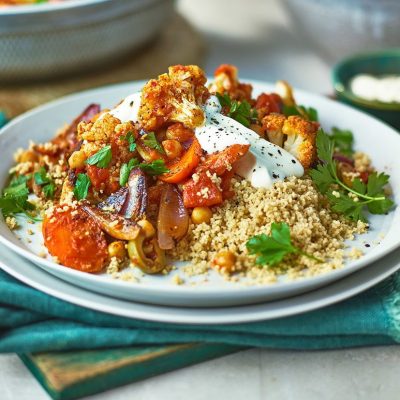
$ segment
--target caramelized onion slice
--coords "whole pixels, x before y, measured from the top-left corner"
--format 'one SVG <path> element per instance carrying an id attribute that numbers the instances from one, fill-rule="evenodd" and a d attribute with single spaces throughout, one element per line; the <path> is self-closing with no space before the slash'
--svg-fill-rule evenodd
<path id="1" fill-rule="evenodd" d="M 166 184 L 163 189 L 161 196 L 160 204 L 157 223 L 158 237 L 158 242 L 161 249 L 171 249 L 175 246 L 175 242 L 183 237 L 187 233 L 189 225 L 189 215 L 187 210 L 184 205 L 182 197 L 176 186 L 172 184 Z"/>
<path id="2" fill-rule="evenodd" d="M 128 194 L 125 202 L 120 212 L 125 218 L 130 218 L 136 220 L 144 215 L 147 207 L 147 192 L 148 190 L 146 177 L 143 171 L 139 168 L 134 168 L 131 172 L 128 181 Z"/>
<path id="3" fill-rule="evenodd" d="M 138 236 L 141 230 L 140 226 L 134 222 L 119 215 L 115 213 L 106 212 L 97 208 L 92 207 L 88 205 L 83 205 L 82 208 L 87 214 L 93 218 L 102 229 L 104 231 L 111 236 L 117 239 L 124 240 L 135 240 Z"/>
<path id="4" fill-rule="evenodd" d="M 116 213 L 120 213 L 127 199 L 129 191 L 127 187 L 121 187 L 119 190 L 113 193 L 104 201 L 98 204 L 97 207 L 105 211 L 112 211 Z"/>

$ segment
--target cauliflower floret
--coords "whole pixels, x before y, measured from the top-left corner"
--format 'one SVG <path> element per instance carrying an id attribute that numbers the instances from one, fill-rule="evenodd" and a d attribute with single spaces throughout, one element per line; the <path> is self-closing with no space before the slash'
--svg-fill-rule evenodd
<path id="1" fill-rule="evenodd" d="M 296 102 L 293 95 L 293 90 L 291 86 L 288 82 L 282 80 L 278 80 L 275 86 L 276 92 L 281 98 L 285 106 L 292 106 L 296 105 Z"/>
<path id="2" fill-rule="evenodd" d="M 251 103 L 252 90 L 252 86 L 249 84 L 240 83 L 238 80 L 238 71 L 236 67 L 232 65 L 226 64 L 222 64 L 215 70 L 214 75 L 214 82 L 210 85 L 209 89 L 211 93 L 227 94 L 233 99 L 241 101 L 245 100 Z"/>
<path id="3" fill-rule="evenodd" d="M 289 116 L 284 123 L 282 129 L 282 133 L 287 136 L 285 141 L 283 147 L 286 150 L 298 159 L 305 169 L 310 168 L 316 159 L 316 137 L 319 126 L 317 122 L 308 121 L 299 116 Z"/>
<path id="4" fill-rule="evenodd" d="M 204 121 L 204 113 L 201 106 L 205 101 L 208 95 L 208 89 L 205 87 L 206 79 L 204 72 L 197 66 L 187 66 L 178 65 L 169 67 L 168 74 L 162 74 L 157 79 L 153 79 L 147 82 L 142 91 L 142 99 L 139 111 L 139 119 L 145 129 L 149 131 L 158 129 L 168 122 L 180 122 L 189 128 L 194 128 L 201 125 Z"/>
<path id="5" fill-rule="evenodd" d="M 282 114 L 277 113 L 273 113 L 266 116 L 262 119 L 262 127 L 267 136 L 269 141 L 283 148 L 284 135 L 282 131 L 283 126 L 287 118 Z"/>
<path id="6" fill-rule="evenodd" d="M 118 125 L 122 122 L 107 112 L 103 117 L 98 119 L 94 122 L 87 122 L 83 121 L 78 124 L 77 131 L 79 140 L 86 140 L 90 142 L 107 142 L 108 140 L 113 134 L 117 125 Z"/>

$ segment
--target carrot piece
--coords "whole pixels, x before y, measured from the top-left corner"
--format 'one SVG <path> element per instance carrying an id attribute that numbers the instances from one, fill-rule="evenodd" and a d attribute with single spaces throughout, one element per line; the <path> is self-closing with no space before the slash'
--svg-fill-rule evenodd
<path id="1" fill-rule="evenodd" d="M 159 179 L 165 182 L 172 183 L 180 183 L 188 177 L 198 165 L 200 161 L 202 154 L 202 150 L 200 144 L 196 138 L 194 138 L 192 143 L 187 151 L 183 155 L 179 160 L 167 165 L 169 172 L 159 176 Z"/>
<path id="2" fill-rule="evenodd" d="M 85 272 L 100 272 L 103 268 L 108 258 L 107 243 L 104 234 L 98 225 L 85 213 L 81 209 L 73 210 L 66 210 L 54 211 L 53 215 L 44 218 L 42 229 L 44 239 L 44 243 L 51 255 L 56 256 L 62 265 Z"/>

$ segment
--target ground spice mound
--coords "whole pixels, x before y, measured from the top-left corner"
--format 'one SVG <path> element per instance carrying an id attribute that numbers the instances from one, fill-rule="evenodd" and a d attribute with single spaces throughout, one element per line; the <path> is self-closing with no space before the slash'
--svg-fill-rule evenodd
<path id="1" fill-rule="evenodd" d="M 354 238 L 354 234 L 364 233 L 369 226 L 362 222 L 354 223 L 331 211 L 326 199 L 317 190 L 309 177 L 299 178 L 291 177 L 284 181 L 276 182 L 271 189 L 255 189 L 247 180 L 234 180 L 232 186 L 236 194 L 234 199 L 225 201 L 223 205 L 213 209 L 213 216 L 209 224 L 191 225 L 188 234 L 171 253 L 172 258 L 191 262 L 183 270 L 189 275 L 195 275 L 207 272 L 216 253 L 222 250 L 231 250 L 237 257 L 235 268 L 236 274 L 226 278 L 235 280 L 242 276 L 248 277 L 250 281 L 261 283 L 275 282 L 280 274 L 285 274 L 290 279 L 318 274 L 342 267 L 344 258 L 344 240 Z M 323 259 L 324 263 L 317 263 L 304 256 L 290 255 L 277 267 L 270 268 L 255 266 L 255 257 L 247 254 L 246 243 L 251 236 L 263 233 L 269 234 L 271 222 L 286 222 L 290 227 L 292 240 L 295 245 L 319 258 Z"/>

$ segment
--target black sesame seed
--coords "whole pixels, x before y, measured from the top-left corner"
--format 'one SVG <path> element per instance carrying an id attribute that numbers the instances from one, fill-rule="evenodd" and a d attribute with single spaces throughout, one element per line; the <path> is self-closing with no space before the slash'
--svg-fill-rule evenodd
<path id="1" fill-rule="evenodd" d="M 271 157 L 273 157 L 273 154 L 269 152 L 268 151 L 268 155 Z"/>
<path id="2" fill-rule="evenodd" d="M 293 164 L 296 164 L 296 160 L 293 159 L 291 160 Z"/>
<path id="3" fill-rule="evenodd" d="M 131 101 L 130 103 L 130 107 L 132 107 L 134 103 L 134 101 Z"/>
<path id="4" fill-rule="evenodd" d="M 279 149 L 277 150 L 280 155 L 282 155 L 281 150 Z"/>
<path id="5" fill-rule="evenodd" d="M 371 244 L 366 243 L 365 246 L 366 247 L 368 247 L 369 249 L 370 245 Z"/>

